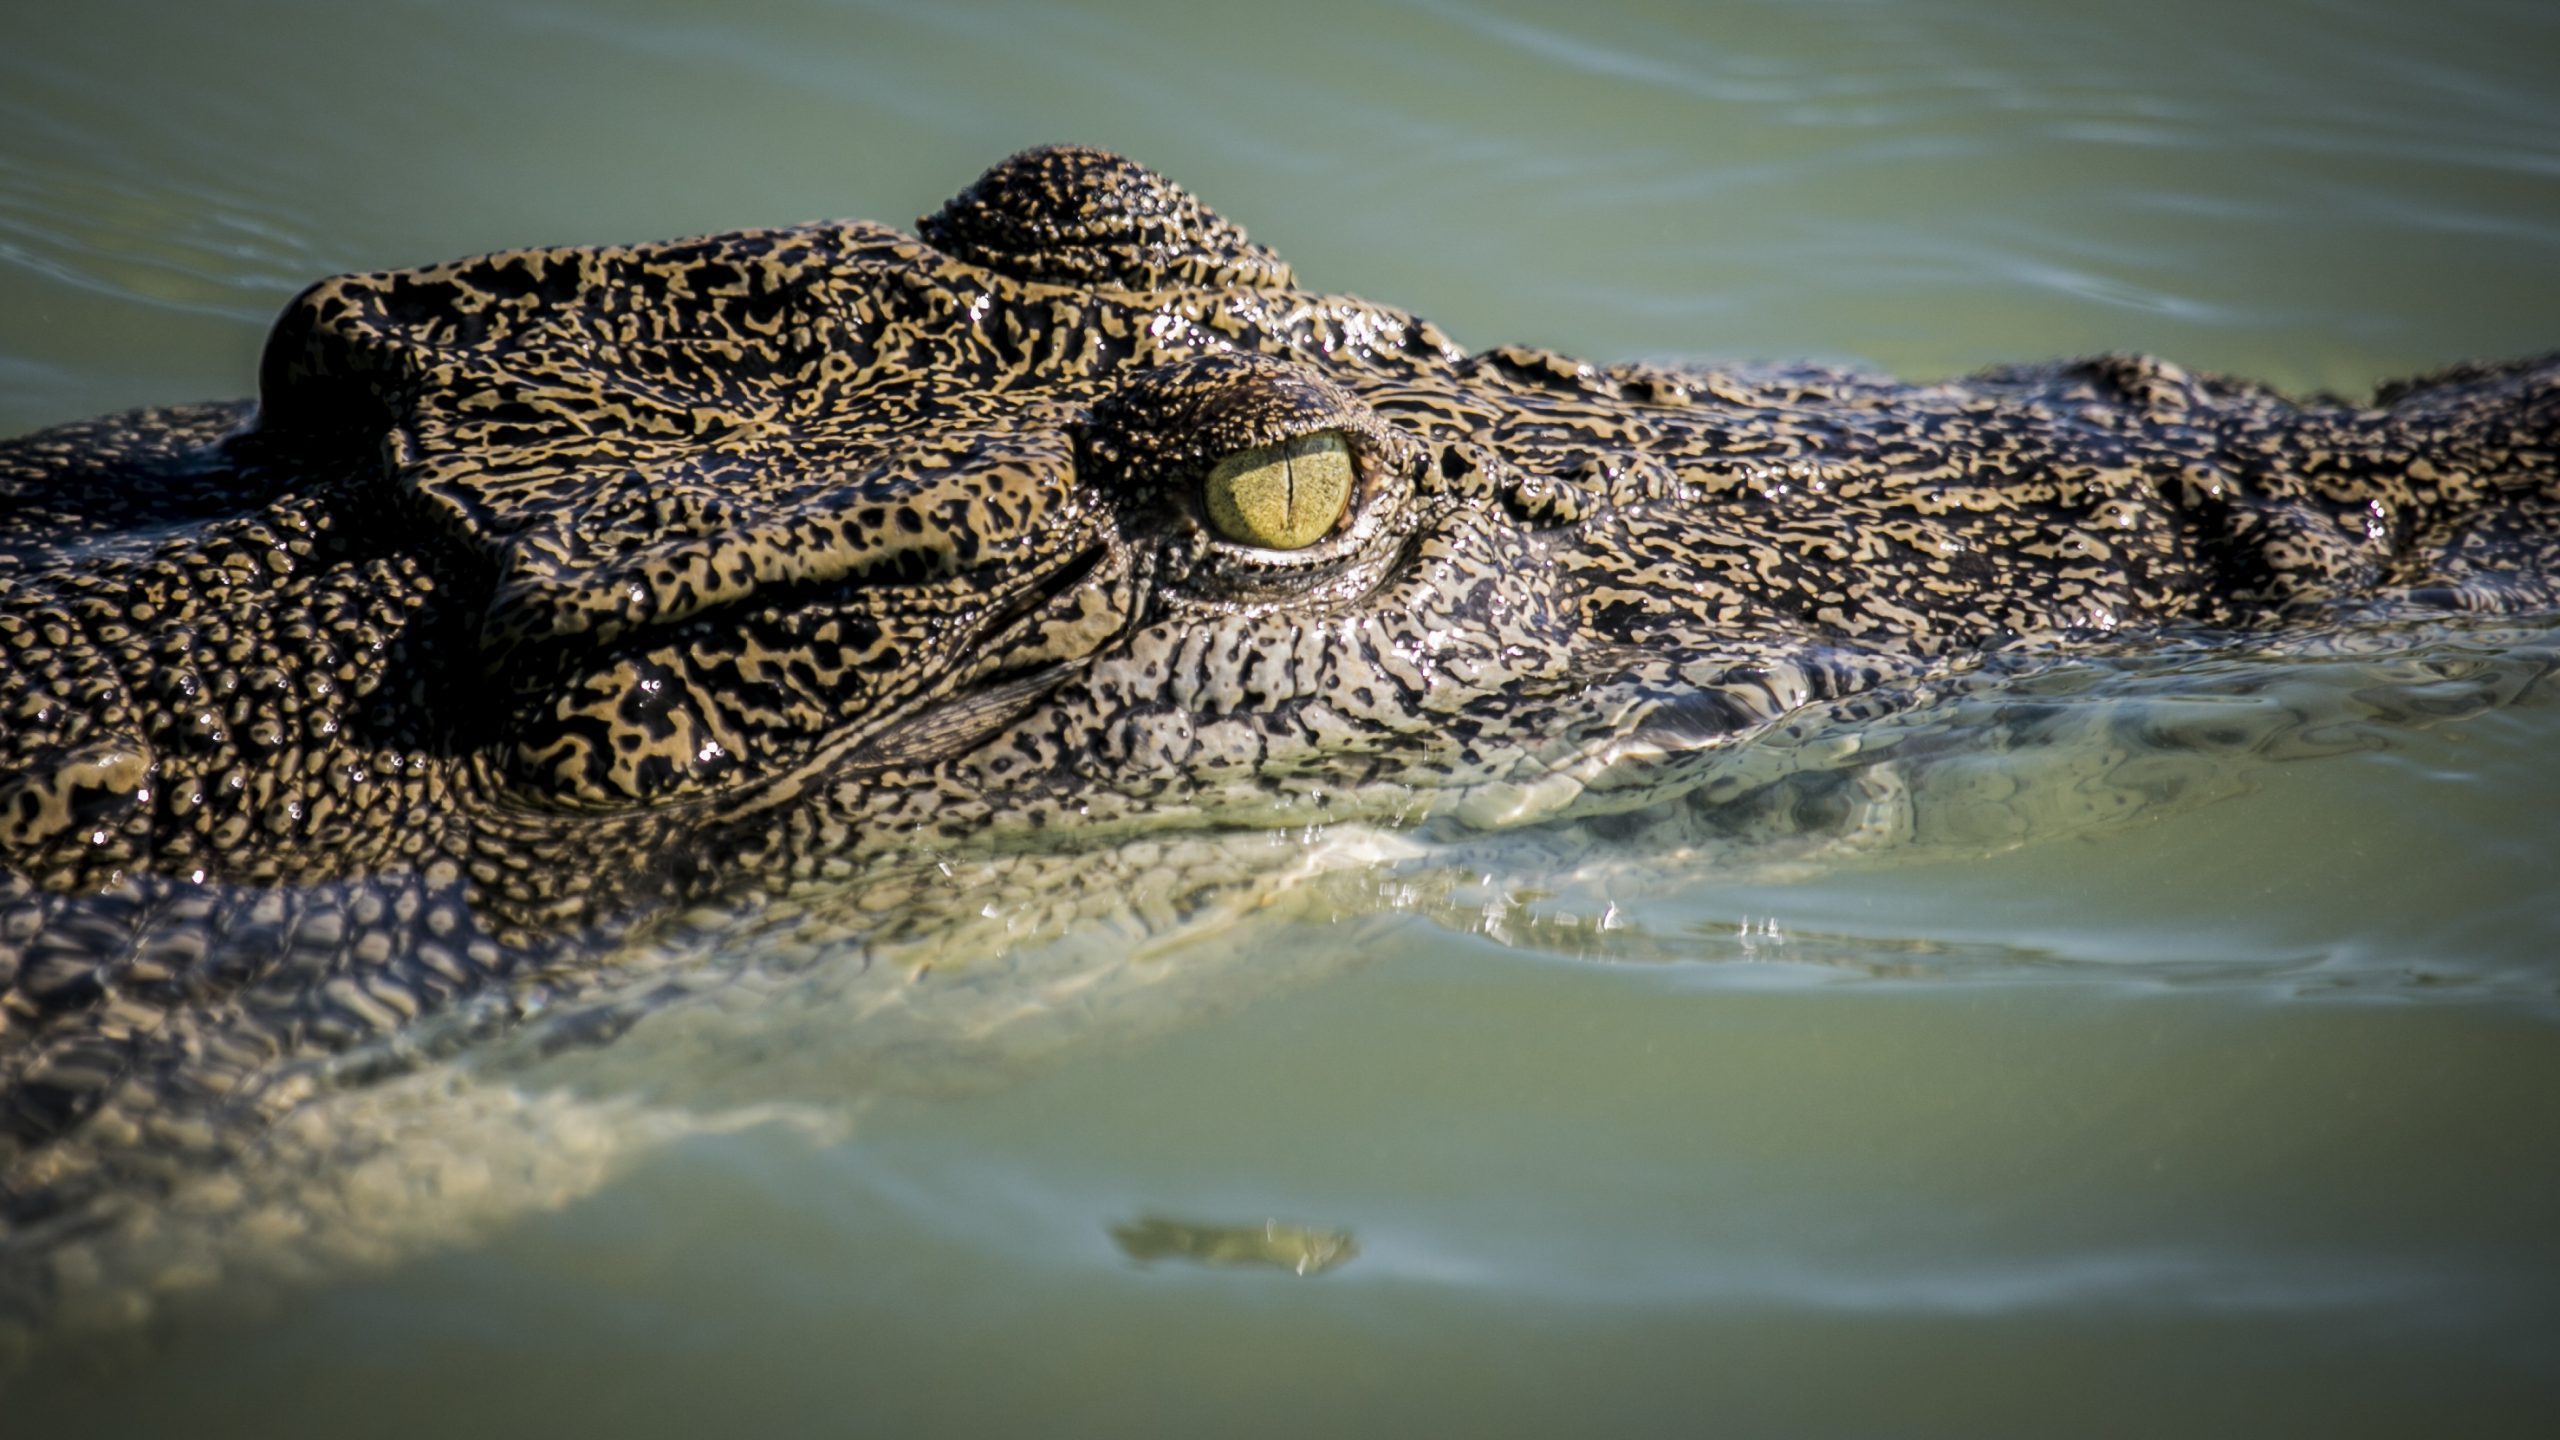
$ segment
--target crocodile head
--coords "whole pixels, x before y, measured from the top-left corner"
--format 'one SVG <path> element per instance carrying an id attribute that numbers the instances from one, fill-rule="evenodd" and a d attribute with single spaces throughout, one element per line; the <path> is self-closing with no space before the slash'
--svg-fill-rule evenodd
<path id="1" fill-rule="evenodd" d="M 264 362 L 262 432 L 308 448 L 333 434 L 380 454 L 365 484 L 457 578 L 475 612 L 473 761 L 493 791 L 537 810 L 682 813 L 735 833 L 813 804 L 828 833 L 791 832 L 794 847 L 845 850 L 896 837 L 1197 816 L 1289 822 L 1368 810 L 1496 822 L 1653 791 L 1660 757 L 1724 745 L 1782 715 L 2001 646 L 2173 622 L 2230 623 L 2339 600 L 2381 581 L 2455 494 L 2514 475 L 2412 473 L 2412 426 L 2457 427 L 2497 464 L 2519 386 L 2459 389 L 2433 408 L 2300 410 L 2256 389 L 2124 357 L 1921 389 L 1815 368 L 1736 373 L 1593 366 L 1516 347 L 1469 355 L 1426 321 L 1360 300 L 1298 289 L 1288 266 L 1168 181 L 1115 155 L 1056 147 L 1008 159 L 908 235 L 864 223 L 819 224 L 632 249 L 527 251 L 316 286 L 280 322 Z"/>
<path id="2" fill-rule="evenodd" d="M 263 364 L 262 437 L 275 445 L 380 447 L 364 483 L 468 595 L 485 717 L 471 748 L 492 790 L 565 813 L 682 807 L 730 820 L 812 794 L 866 835 L 1117 818 L 1205 807 L 1284 814 L 1369 790 L 1405 806 L 1556 775 L 1677 715 L 1686 731 L 1723 731 L 1801 700 L 1805 678 L 1699 586 L 1702 463 L 1734 471 L 1681 380 L 1598 371 L 1516 351 L 1474 360 L 1412 316 L 1294 288 L 1289 268 L 1162 178 L 1114 156 L 1060 148 L 1015 156 L 908 235 L 866 224 L 824 224 L 628 250 L 545 250 L 324 283 L 295 302 Z"/>

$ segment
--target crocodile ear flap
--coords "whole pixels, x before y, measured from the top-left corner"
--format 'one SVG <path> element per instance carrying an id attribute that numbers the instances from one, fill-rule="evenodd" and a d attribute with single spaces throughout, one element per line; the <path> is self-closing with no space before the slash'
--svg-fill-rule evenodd
<path id="1" fill-rule="evenodd" d="M 1289 265 L 1175 184 L 1143 166 L 1108 151 L 1076 146 L 1052 146 L 1023 151 L 997 164 L 935 214 L 920 219 L 917 232 L 929 243 L 953 257 L 1024 280 L 1125 290 L 1154 290 L 1179 287 L 1281 289 L 1295 283 Z"/>

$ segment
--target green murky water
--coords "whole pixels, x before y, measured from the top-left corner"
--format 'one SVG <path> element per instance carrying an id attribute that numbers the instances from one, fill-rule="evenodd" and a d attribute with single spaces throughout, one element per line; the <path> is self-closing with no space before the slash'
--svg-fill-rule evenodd
<path id="1" fill-rule="evenodd" d="M 584 1107 L 545 1142 L 608 1157 L 470 1230 L 172 1328 L 102 1372 L 21 1376 L 6 1428 L 48 1434 L 1042 1433 L 2548 1434 L 2560 1393 L 2560 693 L 2479 709 L 2554 643 L 2531 629 L 2439 639 L 2365 665 L 2247 664 L 2215 683 L 2304 718 L 2268 744 L 2186 750 L 2082 784 L 2072 749 L 1867 777 L 1939 797 L 1915 833 L 1780 844 L 1525 836 L 1415 876 L 1349 870 L 1314 904 L 1199 938 L 1152 963 L 1199 979 L 1144 1014 L 1045 999 L 1039 1052 L 955 1042 L 880 1062 L 865 1027 L 826 1007 L 527 1070 L 508 1083 Z M 2310 390 L 2560 344 L 2560 14 L 2543 5 L 1867 3 L 1306 7 L 772 4 L 91 4 L 18 13 L 0 55 L 0 430 L 248 389 L 264 323 L 306 279 L 517 244 L 630 240 L 835 214 L 911 218 L 1019 145 L 1068 138 L 1119 147 L 1172 174 L 1294 261 L 1309 283 L 1415 308 L 1471 344 L 1526 341 L 1599 356 L 1849 358 L 1912 373 L 2129 347 Z M 2106 824 L 2091 812 L 2128 793 L 2156 803 Z"/>

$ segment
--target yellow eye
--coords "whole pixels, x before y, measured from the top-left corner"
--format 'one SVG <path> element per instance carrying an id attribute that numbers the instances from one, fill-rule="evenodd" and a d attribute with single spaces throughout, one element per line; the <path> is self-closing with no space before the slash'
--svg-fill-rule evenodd
<path id="1" fill-rule="evenodd" d="M 1327 536 L 1349 506 L 1355 469 L 1349 447 L 1342 435 L 1327 432 L 1239 451 L 1217 462 L 1204 483 L 1204 504 L 1212 525 L 1222 537 L 1237 543 L 1273 549 L 1300 549 Z"/>

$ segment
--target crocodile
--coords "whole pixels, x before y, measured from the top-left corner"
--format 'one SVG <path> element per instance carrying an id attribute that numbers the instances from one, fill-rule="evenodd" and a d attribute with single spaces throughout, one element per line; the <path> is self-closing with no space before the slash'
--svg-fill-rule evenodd
<path id="1" fill-rule="evenodd" d="M 1251 890 L 1205 837 L 1364 824 L 1381 833 L 1477 833 L 1567 816 L 1742 804 L 1767 774 L 1729 761 L 1775 733 L 1850 734 L 1963 677 L 2077 656 L 2326 634 L 2380 617 L 2540 613 L 2560 601 L 2560 357 L 2451 368 L 2349 404 L 2118 354 L 1918 385 L 1834 367 L 1595 364 L 1527 346 L 1470 351 L 1419 316 L 1299 285 L 1287 263 L 1164 177 L 1113 153 L 1061 145 L 1007 158 L 914 229 L 834 221 L 631 247 L 533 249 L 319 282 L 286 306 L 262 352 L 255 401 L 137 410 L 0 444 L 0 1240 L 42 1253 L 110 1208 L 222 1169 L 315 1100 L 545 1020 L 567 1043 L 601 1043 L 689 991 L 687 966 L 823 896 L 828 929 L 865 958 L 955 932 L 984 955 L 1116 906 L 1167 924 Z"/>

